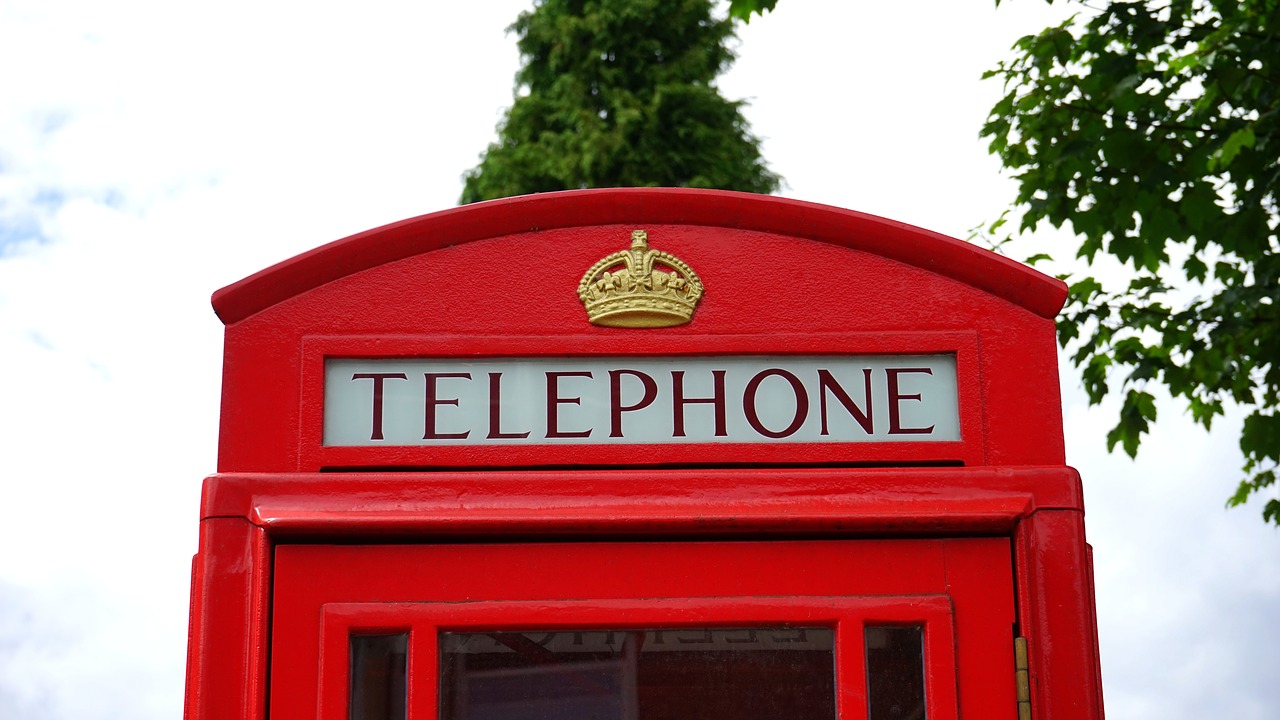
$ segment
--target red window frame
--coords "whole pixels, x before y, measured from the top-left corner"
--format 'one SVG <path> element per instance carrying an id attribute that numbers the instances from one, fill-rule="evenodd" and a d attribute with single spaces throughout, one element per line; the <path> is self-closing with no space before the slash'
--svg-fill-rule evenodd
<path id="1" fill-rule="evenodd" d="M 925 633 L 926 695 L 933 720 L 955 720 L 960 717 L 1011 718 L 1016 717 L 1012 664 L 1013 589 L 1009 541 L 1003 537 L 902 540 L 842 540 L 598 542 L 408 545 L 283 545 L 277 548 L 269 718 L 346 718 L 349 687 L 349 637 L 353 633 L 409 632 L 409 720 L 436 720 L 437 639 L 439 630 L 535 630 L 715 626 L 816 625 L 836 630 L 837 709 L 840 720 L 866 720 L 865 627 L 875 625 L 924 625 Z"/>
<path id="2" fill-rule="evenodd" d="M 947 596 L 849 597 L 810 596 L 797 598 L 738 597 L 539 601 L 481 601 L 457 603 L 329 603 L 321 609 L 320 704 L 320 720 L 345 720 L 349 714 L 350 636 L 358 633 L 409 632 L 408 720 L 435 720 L 438 716 L 438 682 L 415 682 L 414 678 L 438 680 L 438 636 L 441 631 L 495 632 L 703 627 L 791 626 L 828 627 L 836 631 L 836 708 L 839 718 L 865 717 L 867 702 L 864 627 L 882 625 L 919 625 L 924 631 L 925 689 L 931 720 L 957 720 L 955 650 L 952 601 Z"/>

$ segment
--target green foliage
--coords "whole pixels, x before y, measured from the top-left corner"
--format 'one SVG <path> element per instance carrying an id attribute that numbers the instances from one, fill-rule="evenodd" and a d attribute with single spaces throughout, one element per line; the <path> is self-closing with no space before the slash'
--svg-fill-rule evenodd
<path id="1" fill-rule="evenodd" d="M 712 188 L 767 193 L 777 191 L 781 178 L 767 169 L 741 110 L 742 103 L 728 101 L 719 94 L 713 80 L 735 60 L 727 44 L 734 34 L 733 20 L 713 18 L 711 0 L 540 0 L 531 11 L 522 13 L 509 30 L 517 34 L 523 65 L 517 76 L 516 98 L 499 128 L 499 141 L 489 146 L 478 167 L 466 173 L 462 203 L 536 192 L 594 187 L 661 186 Z"/>
<path id="2" fill-rule="evenodd" d="M 1274 484 L 1280 453 L 1280 269 L 1277 197 L 1280 186 L 1280 0 L 1114 0 L 1086 5 L 1069 21 L 1017 41 L 1012 58 L 986 75 L 1003 80 L 1005 92 L 980 133 L 1020 184 L 1021 231 L 1045 222 L 1070 228 L 1083 238 L 1078 254 L 1092 265 L 1101 252 L 1133 268 L 1125 287 L 1107 288 L 1093 276 L 1074 280 L 1059 328 L 1060 342 L 1072 349 L 1091 402 L 1122 392 L 1120 420 L 1107 439 L 1133 457 L 1156 415 L 1149 384 L 1163 384 L 1206 428 L 1232 403 L 1247 412 L 1239 444 L 1245 456 L 1244 477 L 1228 504 L 1235 507 Z M 1280 500 L 1270 499 L 1263 509 L 1264 520 L 1280 524 Z"/>
<path id="3" fill-rule="evenodd" d="M 749 23 L 752 15 L 757 14 L 762 15 L 774 9 L 778 0 L 731 0 L 729 10 L 730 16 Z"/>

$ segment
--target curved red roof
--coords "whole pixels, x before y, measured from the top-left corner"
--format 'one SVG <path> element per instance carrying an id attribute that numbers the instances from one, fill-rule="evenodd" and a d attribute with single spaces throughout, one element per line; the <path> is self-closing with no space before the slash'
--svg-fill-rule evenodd
<path id="1" fill-rule="evenodd" d="M 559 228 L 640 222 L 733 228 L 793 236 L 866 251 L 966 283 L 1049 319 L 1057 315 L 1067 295 L 1066 284 L 1010 259 L 962 241 L 907 224 L 841 208 L 764 195 L 723 191 L 663 188 L 628 188 L 583 190 L 528 195 L 458 207 L 393 223 L 326 244 L 263 270 L 213 293 L 213 308 L 225 324 L 233 324 L 282 301 L 339 278 L 377 266 L 447 246 L 516 233 Z"/>

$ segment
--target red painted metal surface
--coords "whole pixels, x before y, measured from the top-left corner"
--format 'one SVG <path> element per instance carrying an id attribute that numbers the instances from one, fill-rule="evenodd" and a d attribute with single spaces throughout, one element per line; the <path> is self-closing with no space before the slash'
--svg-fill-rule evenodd
<path id="1" fill-rule="evenodd" d="M 1012 662 L 1012 591 L 1007 539 L 951 539 L 943 540 L 592 543 L 351 546 L 285 545 L 277 549 L 277 582 L 273 646 L 289 660 L 273 662 L 271 718 L 314 718 L 321 693 L 316 668 L 345 660 L 345 636 L 322 638 L 326 609 L 338 603 L 347 617 L 341 625 L 369 628 L 410 628 L 434 635 L 434 627 L 538 628 L 679 626 L 786 623 L 836 626 L 842 718 L 865 717 L 865 669 L 860 658 L 862 624 L 933 623 L 926 633 L 932 718 L 955 718 L 957 673 L 964 691 L 959 700 L 961 716 L 1011 720 L 1017 714 L 1005 667 Z M 436 718 L 435 708 L 423 701 L 418 718 Z M 327 704 L 343 709 L 340 685 Z"/>
<path id="2" fill-rule="evenodd" d="M 1028 637 L 1045 640 L 1031 645 L 1038 711 L 1048 717 L 1075 718 L 1101 717 L 1080 711 L 1078 704 L 1096 696 L 1096 646 L 1080 639 L 1093 637 L 1092 588 L 1060 585 L 1084 582 L 1075 563 L 1080 548 L 1070 537 L 1052 543 L 1027 540 L 1042 518 L 1082 518 L 1079 477 L 1067 467 L 978 468 L 631 471 L 538 471 L 466 473 L 254 474 L 213 476 L 206 484 L 203 523 L 234 523 L 259 529 L 280 550 L 299 551 L 322 539 L 368 542 L 420 539 L 440 548 L 451 540 L 508 539 L 514 543 L 608 537 L 661 541 L 665 538 L 784 540 L 802 535 L 853 538 L 852 545 L 881 542 L 872 538 L 972 535 L 1015 537 L 1013 565 L 963 553 L 948 553 L 944 562 L 962 571 L 949 578 L 947 587 L 998 603 L 1014 595 L 1002 589 L 1019 577 L 1019 623 Z M 266 559 L 250 560 L 262 546 L 261 535 L 248 535 L 206 544 L 222 550 L 206 559 L 204 586 L 234 605 L 234 611 L 201 609 L 201 634 L 224 641 L 204 653 L 206 663 L 223 669 L 189 681 L 222 689 L 213 696 L 243 698 L 249 708 L 266 701 L 261 671 L 266 638 L 243 639 L 244 626 L 266 631 L 255 602 L 276 588 L 276 627 L 280 626 L 279 588 L 293 588 L 293 592 L 334 592 L 350 601 L 358 589 L 399 582 L 380 597 L 387 602 L 413 596 L 414 573 L 388 572 L 380 582 L 337 566 L 301 577 L 300 582 L 247 570 L 272 566 Z M 871 574 L 888 580 L 881 593 L 934 592 L 909 584 L 923 569 L 919 564 L 887 563 Z M 960 666 L 960 686 L 1009 691 L 1006 656 L 1012 650 L 1004 644 L 990 666 L 1003 669 L 999 675 L 974 674 Z M 334 552 L 366 552 L 375 545 L 318 550 L 336 563 Z M 499 588 L 504 584 L 492 565 L 473 566 Z M 844 565 L 825 574 L 865 577 Z M 1061 678 L 1057 692 L 1048 692 L 1046 675 Z M 231 716 L 263 718 L 260 712 Z"/>
<path id="3" fill-rule="evenodd" d="M 480 357 L 543 355 L 577 356 L 750 354 L 764 355 L 955 352 L 959 366 L 963 440 L 949 448 L 882 443 L 877 446 L 669 445 L 660 453 L 628 452 L 628 463 L 864 463 L 950 462 L 987 465 L 1060 464 L 1064 462 L 1052 317 L 1066 296 L 1063 284 L 987 251 L 921 229 L 849 211 L 764 196 L 705 191 L 634 189 L 529 196 L 460 208 L 409 220 L 338 241 L 264 271 L 215 294 L 214 303 L 226 325 L 219 472 L 298 472 L 330 468 L 522 466 L 619 463 L 617 451 L 607 446 L 538 447 L 326 448 L 320 445 L 318 386 L 324 354 L 389 357 L 421 355 Z M 582 273 L 601 257 L 626 246 L 632 227 L 645 227 L 653 244 L 694 264 L 708 291 L 688 325 L 647 332 L 590 325 L 575 292 Z"/>
<path id="4" fill-rule="evenodd" d="M 791 533 L 935 534 L 952 533 L 1010 534 L 1021 521 L 1045 509 L 1082 513 L 1079 477 L 1071 468 L 757 469 L 540 471 L 266 475 L 215 475 L 206 482 L 202 517 L 249 519 L 277 540 L 321 534 L 377 536 L 412 534 L 483 536 L 509 534 L 540 536 Z"/>
<path id="5" fill-rule="evenodd" d="M 410 718 L 438 718 L 436 683 L 438 659 L 435 637 L 439 631 L 555 630 L 735 627 L 826 627 L 835 629 L 838 715 L 847 718 L 865 716 L 867 701 L 864 625 L 920 625 L 925 630 L 926 690 L 933 720 L 956 720 L 957 697 L 954 607 L 949 595 L 916 595 L 904 596 L 689 597 L 580 599 L 427 601 L 409 603 L 367 602 L 319 602 L 319 644 L 313 627 L 279 640 L 279 645 L 299 645 L 299 656 L 313 655 L 320 669 L 319 688 L 310 676 L 288 673 L 289 668 L 282 668 L 280 715 L 308 716 L 317 700 L 322 720 L 348 719 L 349 639 L 352 632 L 410 632 L 410 653 L 415 677 L 431 680 L 414 684 L 411 678 L 407 694 Z M 315 616 L 314 607 L 310 601 L 289 609 L 291 615 Z M 305 556 L 294 559 L 304 566 L 315 561 Z M 997 559 L 1002 553 L 1007 562 L 1007 548 L 994 548 Z M 678 554 L 657 558 L 661 563 L 680 558 Z M 561 588 L 572 585 L 572 578 L 561 578 Z M 582 548 L 570 548 L 570 556 Z M 285 633 L 300 629 L 291 625 Z M 1004 717 L 1002 711 L 988 717 Z"/>
<path id="6" fill-rule="evenodd" d="M 845 209 L 768 196 L 732 192 L 661 188 L 628 188 L 528 195 L 461 207 L 390 224 L 315 249 L 253 275 L 214 294 L 214 307 L 225 324 L 234 324 L 271 306 L 348 275 L 422 253 L 493 237 L 618 224 L 698 226 L 748 232 L 754 235 L 797 235 L 913 265 L 981 289 L 1048 318 L 1055 316 L 1065 299 L 1065 286 L 1020 264 L 946 236 L 902 223 Z"/>
<path id="7" fill-rule="evenodd" d="M 265 718 L 267 640 L 271 563 L 271 548 L 264 530 L 249 523 L 246 518 L 206 518 L 201 521 L 200 546 L 194 565 L 186 698 L 184 718 Z"/>
<path id="8" fill-rule="evenodd" d="M 1047 712 L 1037 716 L 1058 719 L 1103 717 L 1092 565 L 1089 550 L 1084 537 L 1083 512 L 1050 511 L 1036 514 L 1020 524 L 1014 538 L 1024 565 L 1019 569 L 1022 587 L 1019 597 L 1020 624 L 1035 631 L 1027 634 L 1029 655 L 1036 661 L 1030 667 L 1033 707 L 1045 707 Z"/>
<path id="9" fill-rule="evenodd" d="M 955 607 L 960 717 L 985 717 L 967 697 L 1013 697 L 1009 618 L 1029 640 L 1036 718 L 1102 719 L 1092 582 L 1079 479 L 1064 463 L 1053 319 L 1066 294 L 1063 284 L 989 252 L 917 228 L 845 210 L 768 197 L 710 191 L 639 189 L 547 194 L 469 206 L 396 223 L 318 248 L 215 293 L 214 305 L 226 328 L 218 474 L 206 480 L 199 551 L 194 563 L 186 717 L 263 719 L 287 716 L 268 669 L 295 662 L 312 685 L 320 675 L 319 612 L 291 599 L 323 595 L 392 604 L 423 595 L 387 558 L 480 546 L 515 573 L 537 548 L 609 548 L 606 556 L 632 558 L 628 571 L 656 582 L 654 558 L 701 552 L 690 548 L 840 547 L 847 557 L 792 551 L 787 561 L 865 563 L 888 547 L 942 549 L 868 571 L 877 590 L 849 579 L 842 566 L 812 567 L 789 591 L 802 595 L 917 592 L 970 599 Z M 909 354 L 949 353 L 956 357 L 962 440 L 942 443 L 701 444 L 655 447 L 566 446 L 324 447 L 321 438 L 325 357 L 499 357 Z M 632 228 L 645 228 L 653 244 L 691 263 L 707 285 L 707 295 L 688 325 L 647 332 L 590 326 L 574 291 L 583 271 L 601 257 L 624 247 Z M 441 563 L 430 571 L 495 600 L 517 599 L 486 566 Z M 373 559 L 369 570 L 334 571 L 320 559 L 301 574 L 278 562 L 294 553 Z M 581 558 L 545 562 L 563 588 L 577 582 L 579 599 L 608 593 L 578 577 Z M 706 594 L 767 591 L 708 570 Z M 981 651 L 983 636 L 966 623 L 1002 624 L 1000 648 Z M 274 646 L 273 634 L 312 642 L 297 655 Z M 946 568 L 943 585 L 913 582 L 939 568 Z M 1000 558 L 974 549 L 992 544 L 1003 548 Z M 725 555 L 725 568 L 748 563 Z"/>

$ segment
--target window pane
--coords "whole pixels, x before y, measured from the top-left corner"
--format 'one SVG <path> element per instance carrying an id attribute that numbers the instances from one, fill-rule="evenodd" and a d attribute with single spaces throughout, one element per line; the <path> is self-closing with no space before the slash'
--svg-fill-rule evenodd
<path id="1" fill-rule="evenodd" d="M 835 719 L 834 636 L 829 628 L 683 628 L 671 629 L 441 634 L 441 720 L 821 720 Z"/>
<path id="2" fill-rule="evenodd" d="M 352 635 L 350 639 L 350 720 L 406 720 L 407 687 L 406 682 L 408 633 L 388 635 Z"/>
<path id="3" fill-rule="evenodd" d="M 869 720 L 924 720 L 926 713 L 924 686 L 923 643 L 923 628 L 919 626 L 874 626 L 865 628 L 868 686 Z"/>

